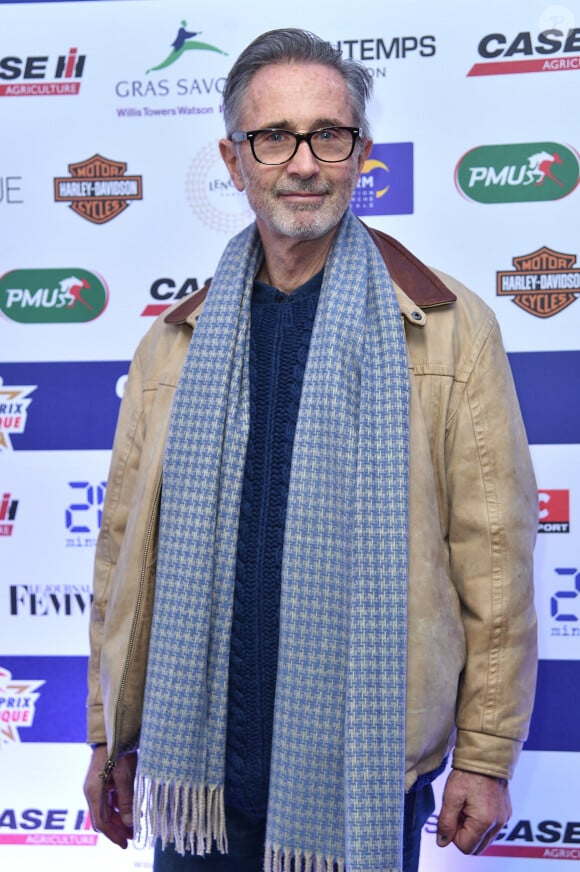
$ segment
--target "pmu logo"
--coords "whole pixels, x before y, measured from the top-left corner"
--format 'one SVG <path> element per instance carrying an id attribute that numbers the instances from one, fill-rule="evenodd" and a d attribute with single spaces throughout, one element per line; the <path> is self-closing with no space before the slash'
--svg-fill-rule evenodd
<path id="1" fill-rule="evenodd" d="M 4 385 L 0 376 L 0 452 L 12 450 L 11 435 L 24 433 L 26 425 L 28 408 L 32 400 L 28 395 L 38 386 L 12 386 Z"/>
<path id="2" fill-rule="evenodd" d="M 509 36 L 500 32 L 495 32 L 484 36 L 478 43 L 478 54 L 485 62 L 473 64 L 466 76 L 504 75 L 508 74 L 576 70 L 580 69 L 580 28 L 572 28 L 565 30 L 557 28 L 549 28 L 535 35 L 526 30 Z"/>
<path id="3" fill-rule="evenodd" d="M 18 505 L 18 500 L 12 498 L 10 493 L 6 492 L 2 494 L 0 501 L 0 537 L 6 536 L 11 536 L 13 531 Z"/>
<path id="4" fill-rule="evenodd" d="M 539 506 L 539 514 L 538 533 L 570 533 L 570 509 L 569 490 L 542 490 L 538 492 Z"/>
<path id="5" fill-rule="evenodd" d="M 79 268 L 68 269 L 35 269 L 10 271 L 0 278 L 0 310 L 11 320 L 21 323 L 79 323 L 94 320 L 104 311 L 108 301 L 108 289 L 103 279 L 95 274 Z"/>
<path id="6" fill-rule="evenodd" d="M 575 567 L 560 567 L 554 569 L 558 579 L 558 588 L 550 598 L 550 614 L 553 621 L 556 625 L 551 627 L 551 635 L 561 637 L 580 637 L 580 570 Z"/>
<path id="7" fill-rule="evenodd" d="M 397 214 L 413 214 L 414 201 L 413 157 L 414 149 L 412 141 L 400 143 L 374 144 L 370 154 L 364 165 L 351 201 L 352 210 L 359 216 Z"/>
<path id="8" fill-rule="evenodd" d="M 479 146 L 466 153 L 460 160 L 455 169 L 455 184 L 461 194 L 468 199 L 487 204 L 558 200 L 570 194 L 577 187 L 580 176 L 580 160 L 576 151 L 560 143 L 548 142 Z"/>
<path id="9" fill-rule="evenodd" d="M 54 197 L 56 202 L 69 202 L 72 210 L 78 215 L 95 224 L 103 224 L 114 219 L 128 207 L 130 201 L 142 200 L 142 177 L 137 175 L 133 176 L 126 175 L 127 164 L 105 158 L 98 153 L 86 160 L 68 165 L 70 176 L 66 178 L 58 177 L 54 179 Z"/>
<path id="10" fill-rule="evenodd" d="M 575 301 L 580 290 L 580 268 L 575 267 L 576 255 L 564 253 L 543 246 L 535 251 L 512 259 L 514 270 L 497 272 L 497 281 L 496 290 L 497 296 L 511 296 L 514 303 L 528 313 L 540 318 L 547 318 L 557 314 L 565 309 Z"/>
<path id="11" fill-rule="evenodd" d="M 39 695 L 38 688 L 45 684 L 44 680 L 14 679 L 9 671 L 0 665 L 0 745 L 20 742 L 19 730 L 31 727 L 34 721 L 35 713 L 35 705 Z"/>
<path id="12" fill-rule="evenodd" d="M 84 71 L 86 56 L 79 54 L 77 48 L 70 48 L 68 54 L 59 56 L 53 62 L 49 56 L 35 56 L 23 58 L 15 56 L 7 56 L 0 59 L 0 96 L 53 96 L 76 95 L 80 92 L 80 80 Z"/>
<path id="13" fill-rule="evenodd" d="M 196 278 L 186 278 L 183 282 L 179 282 L 171 278 L 163 277 L 155 280 L 150 287 L 150 296 L 154 302 L 150 302 L 141 312 L 141 316 L 158 316 L 168 309 L 172 304 L 197 291 L 201 286 Z"/>

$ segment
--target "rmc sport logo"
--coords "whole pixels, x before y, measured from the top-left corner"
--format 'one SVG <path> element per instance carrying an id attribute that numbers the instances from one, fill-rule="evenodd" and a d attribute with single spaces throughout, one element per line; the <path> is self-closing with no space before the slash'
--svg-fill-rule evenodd
<path id="1" fill-rule="evenodd" d="M 570 493 L 568 489 L 543 489 L 538 492 L 539 511 L 538 524 L 538 533 L 570 533 Z"/>

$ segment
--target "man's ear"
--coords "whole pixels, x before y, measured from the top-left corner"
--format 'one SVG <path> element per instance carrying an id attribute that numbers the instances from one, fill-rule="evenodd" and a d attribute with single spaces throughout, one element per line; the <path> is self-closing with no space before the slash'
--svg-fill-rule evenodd
<path id="1" fill-rule="evenodd" d="M 245 186 L 242 175 L 239 169 L 239 157 L 236 146 L 234 143 L 227 139 L 221 139 L 219 142 L 219 148 L 221 156 L 228 170 L 230 176 L 235 186 L 238 191 L 243 191 Z"/>

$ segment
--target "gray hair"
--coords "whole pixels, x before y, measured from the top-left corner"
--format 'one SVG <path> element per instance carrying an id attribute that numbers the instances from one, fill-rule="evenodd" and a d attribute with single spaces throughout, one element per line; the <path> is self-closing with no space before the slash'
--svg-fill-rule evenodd
<path id="1" fill-rule="evenodd" d="M 302 29 L 288 28 L 272 30 L 258 36 L 240 55 L 229 72 L 223 92 L 223 111 L 227 135 L 238 129 L 242 101 L 253 76 L 265 65 L 287 62 L 316 63 L 337 70 L 343 78 L 351 98 L 352 108 L 357 125 L 361 127 L 365 138 L 371 134 L 366 113 L 366 104 L 372 92 L 373 80 L 368 70 L 356 60 L 344 58 L 340 50 L 316 35 Z"/>

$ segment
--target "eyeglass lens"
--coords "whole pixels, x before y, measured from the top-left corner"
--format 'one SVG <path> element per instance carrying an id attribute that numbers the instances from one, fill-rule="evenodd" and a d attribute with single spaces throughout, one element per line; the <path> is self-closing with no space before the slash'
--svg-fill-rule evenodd
<path id="1" fill-rule="evenodd" d="M 334 127 L 312 132 L 308 137 L 311 149 L 314 155 L 321 160 L 329 162 L 337 162 L 347 159 L 353 151 L 355 137 L 351 129 L 347 128 Z M 272 164 L 282 163 L 290 159 L 297 149 L 298 135 L 290 131 L 279 129 L 278 130 L 260 131 L 254 135 L 252 141 L 255 157 L 262 162 Z"/>

